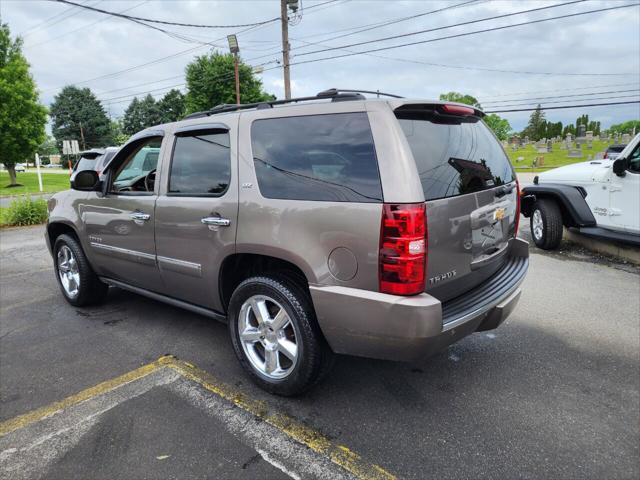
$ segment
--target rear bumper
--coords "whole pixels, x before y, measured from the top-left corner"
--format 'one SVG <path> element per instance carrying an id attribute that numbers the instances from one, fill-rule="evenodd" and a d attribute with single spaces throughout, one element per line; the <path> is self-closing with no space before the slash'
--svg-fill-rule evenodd
<path id="1" fill-rule="evenodd" d="M 528 268 L 528 243 L 516 238 L 511 246 L 508 260 L 494 275 L 472 290 L 453 300 L 443 303 L 426 293 L 410 297 L 397 296 L 339 286 L 311 286 L 310 290 L 319 324 L 329 344 L 336 353 L 383 359 L 403 361 L 415 361 L 442 350 L 452 343 L 476 331 L 493 329 L 500 325 L 514 309 L 520 297 L 520 286 L 524 279 Z"/>

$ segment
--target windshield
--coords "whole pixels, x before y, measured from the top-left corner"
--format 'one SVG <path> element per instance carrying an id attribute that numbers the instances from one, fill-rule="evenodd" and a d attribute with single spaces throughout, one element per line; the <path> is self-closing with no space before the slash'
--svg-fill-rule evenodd
<path id="1" fill-rule="evenodd" d="M 413 154 L 417 166 L 426 201 L 477 192 L 511 182 L 515 179 L 511 164 L 499 143 L 485 124 L 475 117 L 445 119 L 441 116 L 435 117 L 433 112 L 397 110 L 396 114 Z"/>

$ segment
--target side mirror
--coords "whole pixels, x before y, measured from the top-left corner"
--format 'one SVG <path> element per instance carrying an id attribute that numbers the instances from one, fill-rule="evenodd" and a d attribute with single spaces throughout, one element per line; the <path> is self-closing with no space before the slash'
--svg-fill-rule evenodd
<path id="1" fill-rule="evenodd" d="M 612 169 L 614 173 L 618 176 L 622 177 L 626 175 L 627 163 L 627 162 L 626 158 L 618 158 L 613 162 Z"/>
<path id="2" fill-rule="evenodd" d="M 101 183 L 98 174 L 93 170 L 85 170 L 77 172 L 71 183 L 71 188 L 75 190 L 82 191 L 94 191 L 101 190 Z"/>

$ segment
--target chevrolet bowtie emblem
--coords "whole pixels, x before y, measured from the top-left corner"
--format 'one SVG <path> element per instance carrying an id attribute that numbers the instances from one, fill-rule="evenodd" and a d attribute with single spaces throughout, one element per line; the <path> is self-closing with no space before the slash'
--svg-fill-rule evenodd
<path id="1" fill-rule="evenodd" d="M 503 219 L 505 217 L 506 213 L 506 209 L 504 208 L 499 208 L 495 210 L 494 213 L 493 218 L 494 216 L 494 221 L 499 221 Z"/>

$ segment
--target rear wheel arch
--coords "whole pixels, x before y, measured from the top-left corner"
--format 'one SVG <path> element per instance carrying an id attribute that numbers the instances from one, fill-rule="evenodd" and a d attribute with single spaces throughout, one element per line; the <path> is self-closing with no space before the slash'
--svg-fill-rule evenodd
<path id="1" fill-rule="evenodd" d="M 230 299 L 236 287 L 246 279 L 253 276 L 264 275 L 271 275 L 285 278 L 299 286 L 307 294 L 309 294 L 308 286 L 309 282 L 308 278 L 300 267 L 289 261 L 276 257 L 266 255 L 247 253 L 235 253 L 225 258 L 221 265 L 219 275 L 219 292 L 225 311 L 227 311 Z"/>

